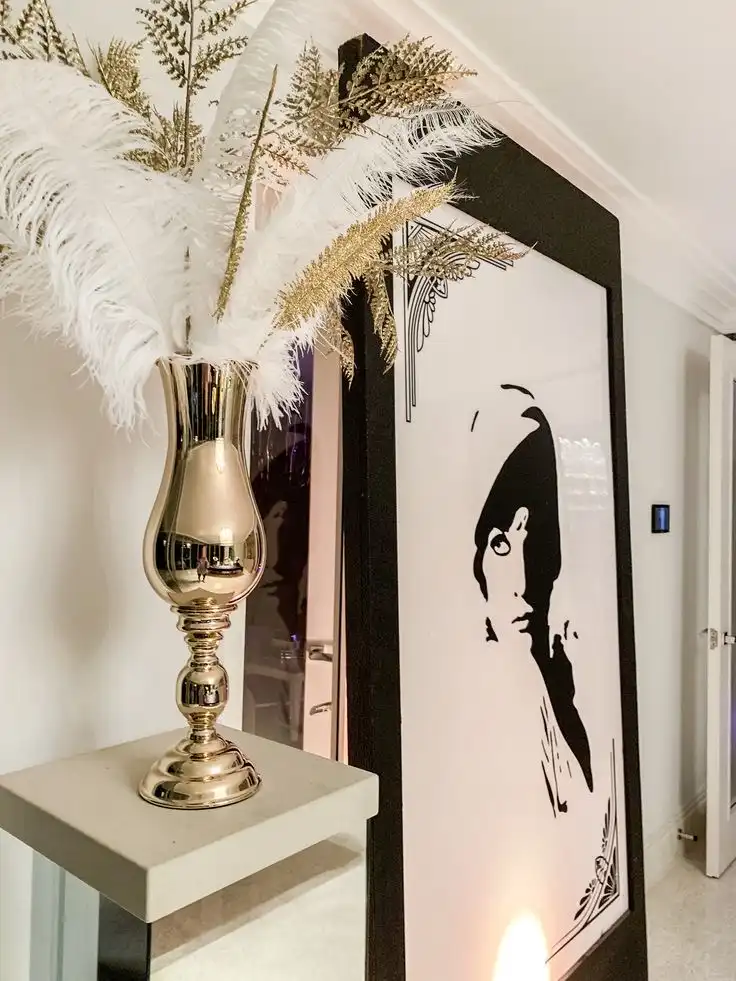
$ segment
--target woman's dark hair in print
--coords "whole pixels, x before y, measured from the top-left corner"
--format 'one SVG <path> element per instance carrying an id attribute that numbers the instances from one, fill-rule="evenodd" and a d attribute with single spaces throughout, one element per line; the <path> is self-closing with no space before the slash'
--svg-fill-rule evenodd
<path id="1" fill-rule="evenodd" d="M 562 563 L 555 440 L 545 415 L 538 406 L 532 405 L 521 413 L 521 417 L 535 422 L 536 426 L 516 447 L 505 461 L 491 487 L 476 524 L 473 572 L 483 597 L 488 600 L 488 586 L 483 569 L 484 560 L 492 531 L 496 528 L 502 535 L 511 529 L 514 517 L 521 507 L 528 511 L 524 548 L 525 590 L 523 598 L 531 608 L 528 631 L 531 639 L 531 653 L 541 673 L 561 732 L 578 762 L 590 791 L 593 787 L 590 747 L 587 733 L 574 702 L 575 689 L 572 666 L 564 647 L 566 636 L 550 634 L 549 616 L 552 591 L 561 571 Z M 518 392 L 533 400 L 532 394 L 526 389 L 513 385 L 503 385 L 503 390 Z M 488 639 L 496 642 L 497 636 L 490 618 L 487 622 Z M 504 547 L 501 541 L 493 545 Z"/>

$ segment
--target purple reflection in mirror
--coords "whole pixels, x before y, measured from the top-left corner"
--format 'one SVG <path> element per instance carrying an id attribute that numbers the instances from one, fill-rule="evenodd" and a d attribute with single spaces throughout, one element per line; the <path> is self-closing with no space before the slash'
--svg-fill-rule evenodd
<path id="1" fill-rule="evenodd" d="M 266 568 L 260 584 L 246 602 L 244 717 L 245 730 L 298 748 L 302 744 L 309 518 L 313 358 L 308 352 L 300 361 L 300 375 L 306 395 L 298 412 L 280 429 L 271 424 L 259 431 L 254 424 L 251 442 L 250 472 L 255 498 L 264 522 L 267 548 Z"/>

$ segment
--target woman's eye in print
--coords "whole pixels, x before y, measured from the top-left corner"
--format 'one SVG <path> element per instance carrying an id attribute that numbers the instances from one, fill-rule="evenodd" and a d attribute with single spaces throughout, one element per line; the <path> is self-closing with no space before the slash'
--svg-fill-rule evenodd
<path id="1" fill-rule="evenodd" d="M 494 553 L 499 556 L 506 556 L 511 552 L 511 547 L 508 539 L 504 533 L 499 531 L 496 531 L 491 534 L 489 541 L 489 546 Z"/>

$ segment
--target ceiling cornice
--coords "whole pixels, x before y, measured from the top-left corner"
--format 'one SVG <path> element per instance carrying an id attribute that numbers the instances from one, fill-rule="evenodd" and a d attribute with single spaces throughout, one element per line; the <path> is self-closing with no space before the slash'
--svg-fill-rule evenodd
<path id="1" fill-rule="evenodd" d="M 736 322 L 736 275 L 719 262 L 673 215 L 666 212 L 619 174 L 546 108 L 541 101 L 512 79 L 468 38 L 444 15 L 433 9 L 423 0 L 350 0 L 341 9 L 341 15 L 314 39 L 328 56 L 347 37 L 365 32 L 381 40 L 393 40 L 407 33 L 431 36 L 439 43 L 451 48 L 462 62 L 477 72 L 476 77 L 463 83 L 460 96 L 509 136 L 588 194 L 620 219 L 623 271 L 715 329 L 730 333 Z M 253 5 L 250 26 L 254 26 L 270 4 L 269 0 Z"/>
<path id="2" fill-rule="evenodd" d="M 363 0 L 352 5 L 350 20 L 354 33 L 365 31 L 385 40 L 410 32 L 415 35 L 429 35 L 455 52 L 461 61 L 478 72 L 475 78 L 464 83 L 462 97 L 500 128 L 503 132 L 575 184 L 618 217 L 621 225 L 623 271 L 644 283 L 653 290 L 717 330 L 731 331 L 736 320 L 736 273 L 730 272 L 685 227 L 622 177 L 531 94 L 513 80 L 452 23 L 421 0 Z"/>

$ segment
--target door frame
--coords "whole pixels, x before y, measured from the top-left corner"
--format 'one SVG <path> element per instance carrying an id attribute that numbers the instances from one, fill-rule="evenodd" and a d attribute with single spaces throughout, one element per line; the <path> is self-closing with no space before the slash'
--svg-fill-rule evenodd
<path id="1" fill-rule="evenodd" d="M 349 761 L 380 776 L 380 811 L 369 827 L 368 854 L 369 875 L 367 981 L 405 981 L 401 726 L 394 391 L 393 373 L 386 372 L 375 337 L 364 288 L 357 286 L 345 314 L 355 347 L 356 377 L 343 394 L 343 519 L 345 552 Z M 620 652 L 629 891 L 629 911 L 570 974 L 570 981 L 644 981 L 647 975 L 646 924 L 628 474 L 619 220 L 569 182 L 507 137 L 498 145 L 466 156 L 459 161 L 458 180 L 473 196 L 459 205 L 469 216 L 497 228 L 606 289 L 608 299 L 609 361 Z M 350 73 L 361 56 L 379 45 L 364 35 L 342 47 L 340 62 Z"/>
<path id="2" fill-rule="evenodd" d="M 709 525 L 708 594 L 707 746 L 706 875 L 719 878 L 736 859 L 736 818 L 731 799 L 731 742 L 730 719 L 732 704 L 732 661 L 736 648 L 726 643 L 726 635 L 736 629 L 732 610 L 734 519 L 733 493 L 734 489 L 734 417 L 736 385 L 736 343 L 725 334 L 711 337 L 710 372 Z"/>
<path id="3" fill-rule="evenodd" d="M 309 543 L 307 565 L 307 596 L 302 749 L 332 759 L 338 759 L 340 712 L 340 645 L 342 574 L 342 508 L 341 493 L 342 471 L 341 422 L 342 375 L 339 357 L 335 352 L 317 352 L 314 358 L 312 404 L 309 507 Z"/>

